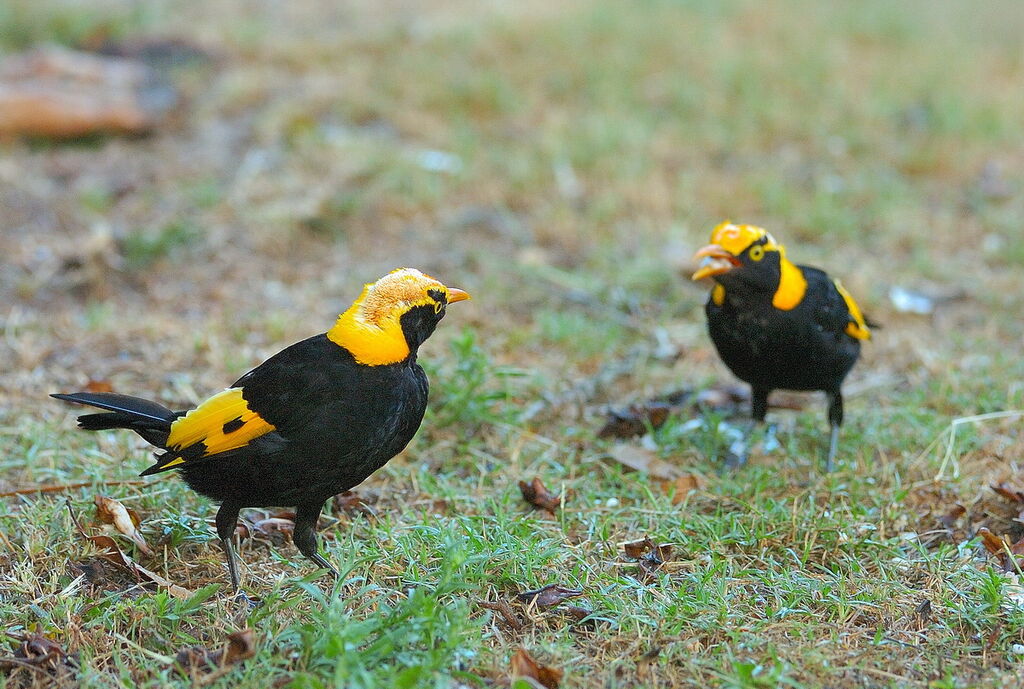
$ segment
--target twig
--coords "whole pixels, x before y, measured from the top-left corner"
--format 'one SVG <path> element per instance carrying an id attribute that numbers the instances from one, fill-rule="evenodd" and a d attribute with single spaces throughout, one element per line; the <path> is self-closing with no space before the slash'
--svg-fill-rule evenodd
<path id="1" fill-rule="evenodd" d="M 947 466 L 953 461 L 957 427 L 969 423 L 977 423 L 991 420 L 1007 418 L 1015 418 L 1024 416 L 1024 410 L 1003 410 L 1005 411 L 994 412 L 958 418 L 951 421 L 949 425 L 939 433 L 931 443 L 916 457 L 915 462 L 921 459 L 939 445 L 943 436 L 948 433 L 949 438 L 941 465 L 933 481 L 943 480 Z M 959 478 L 959 467 L 954 464 L 953 478 Z"/>
<path id="2" fill-rule="evenodd" d="M 67 484 L 62 484 L 18 489 L 0 493 L 0 498 L 26 494 L 39 493 L 51 493 L 85 487 L 98 486 L 129 485 L 146 485 L 150 481 L 142 480 L 120 480 L 118 481 L 86 482 L 82 482 Z"/>

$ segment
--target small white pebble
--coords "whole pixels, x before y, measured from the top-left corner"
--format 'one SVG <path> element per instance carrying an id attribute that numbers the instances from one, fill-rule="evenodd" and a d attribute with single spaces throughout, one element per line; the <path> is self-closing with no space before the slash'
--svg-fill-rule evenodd
<path id="1" fill-rule="evenodd" d="M 1011 652 L 1020 655 L 1024 655 L 1024 644 L 1013 644 L 1011 647 Z"/>
<path id="2" fill-rule="evenodd" d="M 608 499 L 605 503 L 607 507 L 617 507 L 620 503 L 619 499 L 613 497 Z"/>

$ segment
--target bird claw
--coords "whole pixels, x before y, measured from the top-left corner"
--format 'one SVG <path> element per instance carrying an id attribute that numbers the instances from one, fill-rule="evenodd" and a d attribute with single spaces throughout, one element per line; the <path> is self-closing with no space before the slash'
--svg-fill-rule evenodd
<path id="1" fill-rule="evenodd" d="M 261 607 L 264 603 L 260 598 L 254 597 L 250 598 L 243 590 L 238 589 L 231 598 L 234 603 L 244 604 L 247 609 L 251 611 Z"/>
<path id="2" fill-rule="evenodd" d="M 763 439 L 761 443 L 762 452 L 766 454 L 778 451 L 782 448 L 781 444 L 777 437 L 777 424 L 770 424 L 766 426 Z"/>
<path id="3" fill-rule="evenodd" d="M 745 438 L 739 438 L 731 443 L 725 453 L 724 468 L 733 469 L 741 467 L 745 465 L 748 459 L 748 450 Z"/>

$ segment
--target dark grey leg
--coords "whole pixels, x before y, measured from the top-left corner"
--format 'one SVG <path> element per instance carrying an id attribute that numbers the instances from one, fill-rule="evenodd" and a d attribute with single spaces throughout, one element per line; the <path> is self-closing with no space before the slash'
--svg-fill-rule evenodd
<path id="1" fill-rule="evenodd" d="M 296 512 L 296 520 L 293 535 L 293 541 L 300 552 L 319 566 L 330 571 L 336 579 L 340 578 L 340 574 L 332 564 L 318 553 L 318 540 L 316 534 L 316 524 L 324 503 L 314 505 L 298 505 Z"/>
<path id="2" fill-rule="evenodd" d="M 232 543 L 240 508 L 237 503 L 225 501 L 221 506 L 216 516 L 216 527 L 219 538 L 226 557 L 229 574 L 233 588 L 233 592 L 238 593 L 240 586 L 240 581 L 235 560 Z"/>
<path id="3" fill-rule="evenodd" d="M 726 453 L 725 466 L 731 468 L 742 466 L 747 462 L 750 440 L 756 427 L 765 421 L 768 405 L 767 401 L 770 393 L 768 389 L 753 388 L 751 397 L 752 403 L 752 418 L 753 422 L 745 432 L 743 437 L 731 443 Z"/>
<path id="4" fill-rule="evenodd" d="M 834 465 L 834 460 L 837 452 L 838 446 L 840 427 L 843 421 L 844 414 L 842 393 L 838 390 L 827 392 L 829 402 L 828 417 L 831 427 L 830 441 L 826 464 L 826 472 L 832 472 Z"/>

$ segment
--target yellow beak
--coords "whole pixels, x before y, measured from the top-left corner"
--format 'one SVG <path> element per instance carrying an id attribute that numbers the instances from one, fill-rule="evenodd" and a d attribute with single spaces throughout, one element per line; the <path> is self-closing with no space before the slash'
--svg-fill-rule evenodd
<path id="1" fill-rule="evenodd" d="M 702 259 L 698 269 L 692 276 L 691 280 L 698 280 L 727 272 L 741 264 L 739 260 L 724 248 L 716 244 L 710 244 L 697 251 L 694 255 L 694 259 Z"/>
<path id="2" fill-rule="evenodd" d="M 447 303 L 450 304 L 471 299 L 469 294 L 461 289 L 448 287 L 447 292 Z"/>

